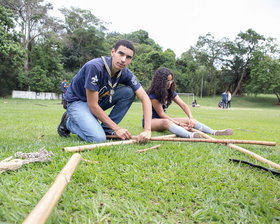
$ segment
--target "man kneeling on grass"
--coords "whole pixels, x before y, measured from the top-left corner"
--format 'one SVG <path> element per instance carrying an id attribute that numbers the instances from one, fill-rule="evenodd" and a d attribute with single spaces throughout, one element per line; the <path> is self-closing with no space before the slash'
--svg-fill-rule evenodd
<path id="1" fill-rule="evenodd" d="M 155 73 L 151 85 L 147 91 L 152 103 L 152 116 L 151 131 L 163 131 L 168 130 L 174 134 L 181 137 L 190 138 L 199 138 L 201 137 L 199 133 L 192 133 L 188 131 L 192 128 L 196 129 L 200 131 L 214 135 L 233 135 L 233 129 L 218 130 L 214 130 L 204 124 L 201 123 L 194 119 L 188 105 L 184 103 L 175 90 L 175 82 L 173 73 L 168 68 L 159 68 Z M 168 107 L 173 101 L 179 105 L 188 117 L 180 118 L 172 118 L 168 116 L 165 112 Z M 145 123 L 145 115 L 143 121 L 143 126 Z"/>
<path id="2" fill-rule="evenodd" d="M 143 111 L 145 119 L 144 131 L 137 136 L 137 140 L 140 142 L 148 141 L 151 136 L 151 103 L 146 93 L 136 78 L 127 67 L 132 60 L 135 52 L 133 44 L 126 40 L 119 40 L 111 51 L 111 57 L 104 57 L 93 59 L 85 64 L 73 79 L 69 86 L 65 95 L 65 99 L 67 103 L 67 111 L 63 115 L 57 130 L 59 135 L 63 137 L 69 137 L 71 132 L 76 134 L 85 141 L 90 142 L 102 142 L 106 140 L 106 135 L 115 135 L 122 139 L 129 139 L 133 137 L 127 129 L 117 126 L 129 109 L 133 101 L 136 94 L 142 103 Z M 104 111 L 112 107 L 109 117 Z M 123 84 L 124 86 L 119 87 L 118 84 Z"/>

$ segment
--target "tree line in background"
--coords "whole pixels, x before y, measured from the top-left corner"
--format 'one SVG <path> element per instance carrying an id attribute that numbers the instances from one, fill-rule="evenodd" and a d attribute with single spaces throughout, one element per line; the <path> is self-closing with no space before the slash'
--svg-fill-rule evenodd
<path id="1" fill-rule="evenodd" d="M 0 0 L 0 96 L 10 95 L 13 89 L 41 92 L 60 92 L 60 84 L 64 76 L 70 81 L 84 63 L 92 59 L 103 55 L 108 56 L 115 42 L 121 39 L 128 39 L 134 43 L 136 50 L 136 54 L 129 68 L 137 77 L 145 89 L 149 86 L 154 72 L 158 68 L 164 66 L 169 68 L 175 73 L 177 92 L 191 92 L 200 97 L 219 94 L 228 89 L 235 95 L 240 95 L 247 93 L 256 95 L 263 93 L 275 94 L 280 103 L 280 64 L 279 47 L 273 38 L 266 38 L 249 28 L 246 32 L 240 32 L 233 41 L 223 38 L 218 40 L 209 33 L 199 37 L 196 44 L 178 58 L 171 49 L 163 50 L 153 39 L 149 38 L 148 32 L 140 30 L 127 34 L 107 32 L 106 23 L 94 16 L 90 11 L 78 8 L 63 8 L 59 10 L 65 18 L 62 20 L 49 16 L 48 12 L 52 9 L 52 5 L 41 0 Z"/>

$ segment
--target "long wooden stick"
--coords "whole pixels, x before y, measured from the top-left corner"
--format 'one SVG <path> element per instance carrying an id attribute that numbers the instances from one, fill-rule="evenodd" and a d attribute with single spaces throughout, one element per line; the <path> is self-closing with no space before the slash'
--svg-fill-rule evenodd
<path id="1" fill-rule="evenodd" d="M 134 143 L 138 142 L 135 140 L 122 140 L 124 141 L 119 141 L 103 143 L 100 143 L 88 145 L 78 146 L 70 147 L 66 147 L 62 148 L 62 151 L 69 152 L 75 152 L 80 151 L 91 150 L 95 148 L 105 147 L 107 146 L 118 145 L 122 145 Z"/>
<path id="2" fill-rule="evenodd" d="M 276 144 L 276 142 L 261 141 L 251 140 L 245 140 L 225 139 L 217 139 L 213 138 L 209 139 L 193 138 L 174 138 L 177 136 L 173 134 L 171 135 L 162 136 L 152 137 L 149 139 L 152 141 L 169 141 L 188 142 L 199 142 L 216 143 L 227 144 L 231 143 L 238 144 L 254 144 L 258 145 L 275 146 Z M 118 137 L 113 135 L 108 135 L 107 138 L 118 139 L 120 138 Z M 206 134 L 202 132 L 200 132 L 200 133 L 204 138 Z M 137 136 L 133 136 L 133 139 L 137 138 L 135 137 Z"/>
<path id="3" fill-rule="evenodd" d="M 166 141 L 185 142 L 200 142 L 215 143 L 230 144 L 228 143 L 243 144 L 253 144 L 271 146 L 275 146 L 276 144 L 276 142 L 259 141 L 245 140 L 224 139 L 211 139 L 193 138 L 165 138 L 155 137 L 151 137 L 150 141 Z"/>
<path id="4" fill-rule="evenodd" d="M 139 153 L 146 152 L 146 151 L 159 148 L 161 145 L 160 143 L 159 145 L 158 145 L 148 148 L 142 150 L 138 150 L 135 152 Z"/>
<path id="5" fill-rule="evenodd" d="M 81 160 L 81 155 L 77 153 L 76 153 L 72 155 L 72 156 L 56 178 L 55 181 L 47 192 L 37 205 L 27 217 L 24 221 L 23 224 L 42 224 L 46 222 L 49 216 L 53 210 L 56 204 L 63 192 L 65 188 L 68 184 L 73 173 Z"/>
<path id="6" fill-rule="evenodd" d="M 277 144 L 274 142 L 254 141 L 244 140 L 236 140 L 218 139 L 214 139 L 214 138 L 210 139 L 190 138 L 192 139 L 186 138 L 171 138 L 172 135 L 168 135 L 170 136 L 165 136 L 153 137 L 152 136 L 150 140 L 155 141 L 167 141 L 188 142 L 201 142 L 218 143 L 227 144 L 231 143 L 242 144 L 258 144 L 263 145 L 274 146 Z M 62 148 L 63 151 L 68 152 L 75 152 L 80 151 L 91 150 L 97 148 L 115 145 L 121 145 L 135 143 L 138 141 L 134 139 L 132 140 L 127 140 L 111 142 L 94 144 L 88 145 L 70 147 L 66 147 Z"/>
<path id="7" fill-rule="evenodd" d="M 262 157 L 257 154 L 243 148 L 235 145 L 231 143 L 227 144 L 228 148 L 229 147 L 237 150 L 254 158 L 259 161 L 267 164 L 279 170 L 280 170 L 280 165 L 273 162 Z M 193 129 L 190 131 L 197 132 L 202 136 L 208 139 L 212 139 L 213 140 L 214 138 L 209 136 L 206 134 L 202 132 L 195 129 Z"/>
<path id="8" fill-rule="evenodd" d="M 157 136 L 155 137 L 157 138 L 174 138 L 177 136 L 174 134 L 169 134 L 171 135 Z M 118 136 L 114 135 L 106 135 L 106 138 L 109 139 L 120 139 Z M 137 139 L 137 136 L 132 136 L 132 139 Z"/>
<path id="9" fill-rule="evenodd" d="M 62 148 L 62 151 L 69 152 L 75 152 L 80 151 L 91 150 L 97 148 L 109 146 L 116 145 L 120 145 L 136 143 L 137 142 L 136 137 L 137 136 L 133 136 L 133 140 L 127 140 L 111 142 L 101 143 L 88 145 L 78 146 L 70 147 L 66 147 Z M 171 135 L 159 136 L 160 137 L 168 138 L 171 137 L 176 137 L 176 135 L 172 134 Z M 112 135 L 108 135 L 107 138 L 119 139 L 119 137 Z"/>

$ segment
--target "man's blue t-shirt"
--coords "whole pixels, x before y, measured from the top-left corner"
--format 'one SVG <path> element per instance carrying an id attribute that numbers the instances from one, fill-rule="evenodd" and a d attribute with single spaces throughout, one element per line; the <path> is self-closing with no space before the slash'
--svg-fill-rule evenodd
<path id="1" fill-rule="evenodd" d="M 80 100 L 85 102 L 87 101 L 86 94 L 86 88 L 90 90 L 99 92 L 99 100 L 106 96 L 112 88 L 110 86 L 108 81 L 111 81 L 112 87 L 116 83 L 119 72 L 111 79 L 111 78 L 107 71 L 102 58 L 96 58 L 86 63 L 76 75 L 71 82 L 69 86 L 65 95 L 65 100 L 68 102 L 72 102 Z M 139 89 L 141 85 L 136 78 L 128 68 L 121 69 L 121 75 L 119 81 L 116 86 L 116 89 L 119 84 L 123 84 L 131 87 L 134 92 Z M 104 57 L 110 69 L 112 65 L 112 58 Z"/>
<path id="2" fill-rule="evenodd" d="M 222 100 L 225 101 L 226 101 L 227 97 L 227 93 L 225 92 L 223 92 L 222 95 Z"/>
<path id="3" fill-rule="evenodd" d="M 65 93 L 67 89 L 66 87 L 66 85 L 67 87 L 66 82 L 63 81 L 61 84 L 61 92 L 64 93 Z"/>

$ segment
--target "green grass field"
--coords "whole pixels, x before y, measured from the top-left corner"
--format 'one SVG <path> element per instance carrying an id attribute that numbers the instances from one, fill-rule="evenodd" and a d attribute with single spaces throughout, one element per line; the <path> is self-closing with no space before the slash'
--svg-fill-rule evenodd
<path id="1" fill-rule="evenodd" d="M 85 160 L 98 161 L 98 164 L 81 161 L 53 212 L 46 223 L 235 223 L 280 223 L 280 177 L 265 171 L 245 165 L 229 162 L 230 158 L 241 159 L 271 168 L 267 165 L 226 146 L 209 143 L 181 143 L 161 142 L 162 146 L 158 149 L 139 154 L 135 151 L 159 144 L 157 141 L 143 144 L 134 144 L 101 148 L 80 153 Z M 59 137 L 56 130 L 64 110 L 59 101 L 24 100 L 20 99 L 0 99 L 0 161 L 14 155 L 15 152 L 34 152 L 45 146 L 46 150 L 54 152 L 53 161 L 48 163 L 33 163 L 26 165 L 15 171 L 11 171 L 0 174 L 0 223 L 21 223 L 38 203 L 50 187 L 73 153 L 62 152 L 62 147 L 89 144 L 82 141 L 74 135 L 67 139 Z M 197 99 L 201 107 L 191 109 L 195 118 L 215 129 L 233 128 L 234 134 L 231 139 L 250 140 L 275 141 L 278 146 L 272 147 L 256 145 L 238 145 L 280 165 L 280 106 L 275 105 L 277 99 L 273 96 L 265 96 L 253 97 L 233 97 L 231 110 L 216 109 L 220 97 Z M 134 136 L 141 132 L 142 109 L 140 102 L 135 102 L 122 122 L 121 126 L 129 129 Z M 175 118 L 185 116 L 178 106 L 172 104 L 167 113 Z M 169 132 L 161 133 L 153 132 L 152 136 L 167 134 Z"/>

